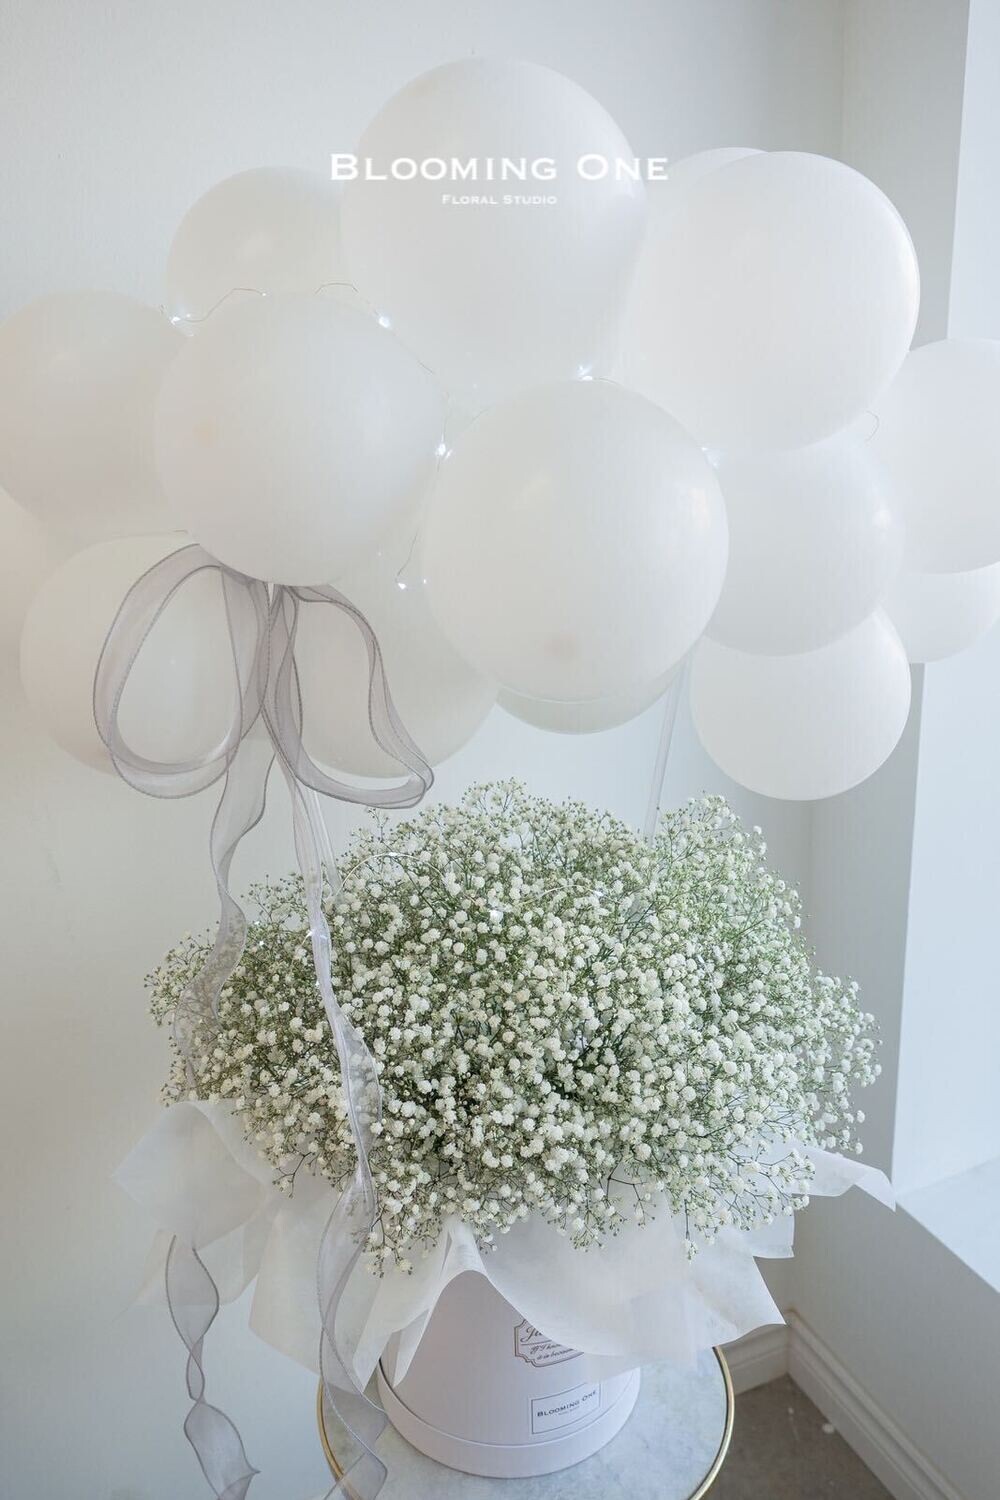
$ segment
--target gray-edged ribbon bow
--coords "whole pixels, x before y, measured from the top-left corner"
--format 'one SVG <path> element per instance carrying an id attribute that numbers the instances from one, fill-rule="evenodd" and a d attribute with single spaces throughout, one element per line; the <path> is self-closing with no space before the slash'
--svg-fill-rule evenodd
<path id="1" fill-rule="evenodd" d="M 157 562 L 130 588 L 109 630 L 94 677 L 94 717 L 117 772 L 134 788 L 157 797 L 185 797 L 224 780 L 211 830 L 210 853 L 220 904 L 220 920 L 211 955 L 176 1008 L 173 1035 L 192 1075 L 194 1042 L 212 1031 L 222 988 L 241 960 L 248 920 L 229 889 L 229 871 L 240 840 L 262 819 L 270 770 L 277 760 L 291 795 L 297 857 L 305 887 L 317 981 L 339 1058 L 345 1102 L 357 1151 L 356 1175 L 333 1209 L 323 1234 L 317 1270 L 321 1328 L 320 1364 L 324 1397 L 356 1438 L 361 1454 L 328 1494 L 373 1500 L 385 1480 L 385 1468 L 372 1449 L 387 1419 L 357 1386 L 349 1353 L 338 1348 L 336 1324 L 339 1301 L 377 1217 L 376 1193 L 369 1164 L 373 1125 L 381 1118 L 381 1096 L 374 1062 L 365 1042 L 340 1010 L 331 982 L 330 935 L 324 908 L 324 877 L 333 878 L 333 862 L 318 796 L 374 807 L 405 808 L 418 804 L 433 783 L 431 768 L 402 725 L 391 698 L 379 644 L 367 619 L 332 587 L 269 586 L 228 569 L 198 545 L 190 545 Z M 236 689 L 233 714 L 222 742 L 201 757 L 176 763 L 140 756 L 123 740 L 118 711 L 131 672 L 151 629 L 182 587 L 205 570 L 218 572 L 224 598 Z M 295 664 L 295 637 L 301 607 L 335 607 L 349 617 L 363 638 L 369 665 L 368 717 L 373 739 L 407 774 L 399 785 L 364 790 L 329 775 L 307 753 L 302 740 L 303 710 Z M 218 1290 L 195 1246 L 174 1237 L 166 1261 L 166 1292 L 171 1315 L 188 1352 L 187 1381 L 192 1402 L 184 1428 L 216 1500 L 244 1500 L 255 1473 L 236 1427 L 224 1413 L 206 1401 L 202 1345 L 219 1307 Z"/>

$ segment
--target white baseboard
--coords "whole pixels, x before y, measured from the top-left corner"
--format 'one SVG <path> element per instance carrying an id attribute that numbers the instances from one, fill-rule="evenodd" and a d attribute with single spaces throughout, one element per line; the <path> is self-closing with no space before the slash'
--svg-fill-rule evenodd
<path id="1" fill-rule="evenodd" d="M 787 1324 L 764 1325 L 725 1347 L 724 1352 L 731 1375 L 734 1389 L 737 1395 L 778 1378 L 788 1372 L 789 1364 L 788 1351 L 790 1332 Z"/>
<path id="2" fill-rule="evenodd" d="M 960 1494 L 858 1383 L 795 1311 L 788 1311 L 786 1325 L 765 1325 L 724 1348 L 737 1395 L 787 1374 L 814 1403 L 896 1500 L 964 1500 Z"/>
<path id="3" fill-rule="evenodd" d="M 961 1495 L 930 1462 L 900 1428 L 875 1402 L 796 1313 L 788 1312 L 787 1372 L 897 1500 L 964 1500 Z"/>

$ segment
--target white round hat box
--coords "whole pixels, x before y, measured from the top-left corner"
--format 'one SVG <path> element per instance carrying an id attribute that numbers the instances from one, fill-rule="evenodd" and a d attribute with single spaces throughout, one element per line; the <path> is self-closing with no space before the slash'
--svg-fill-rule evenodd
<path id="1" fill-rule="evenodd" d="M 467 1271 L 453 1280 L 440 1297 L 406 1373 L 397 1382 L 394 1369 L 399 1337 L 389 1342 L 378 1370 L 378 1389 L 387 1415 L 400 1434 L 422 1453 L 452 1468 L 489 1477 L 525 1477 L 549 1473 L 581 1461 L 597 1451 L 621 1429 L 633 1409 L 639 1391 L 640 1371 L 623 1359 L 589 1355 L 557 1344 L 523 1318 L 479 1272 Z"/>

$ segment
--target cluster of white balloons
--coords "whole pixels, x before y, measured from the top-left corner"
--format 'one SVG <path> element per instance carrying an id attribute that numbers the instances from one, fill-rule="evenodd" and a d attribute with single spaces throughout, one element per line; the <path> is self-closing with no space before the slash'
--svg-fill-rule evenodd
<path id="1" fill-rule="evenodd" d="M 63 293 L 38 300 L 0 327 L 0 481 L 33 516 L 92 542 L 44 582 L 23 625 L 22 672 L 27 694 L 59 741 L 90 764 L 110 765 L 89 711 L 98 650 L 127 585 L 168 550 L 192 537 L 231 569 L 277 584 L 335 583 L 373 622 L 402 721 L 433 764 L 456 751 L 498 699 L 507 711 L 546 729 L 581 734 L 624 722 L 659 698 L 690 655 L 692 715 L 706 749 L 735 780 L 777 798 L 828 797 L 871 775 L 898 742 L 909 712 L 910 661 L 929 661 L 965 647 L 1000 617 L 1000 344 L 946 340 L 909 353 L 920 299 L 916 256 L 902 219 L 875 185 L 843 164 L 811 154 L 730 148 L 700 153 L 646 184 L 615 121 L 575 83 L 539 66 L 472 58 L 433 70 L 395 95 L 363 134 L 346 187 L 302 171 L 263 169 L 229 178 L 198 199 L 179 227 L 168 257 L 165 314 L 113 293 Z M 233 675 L 217 577 L 175 597 L 138 662 L 122 712 L 126 737 L 151 754 L 189 756 L 210 748 L 231 707 Z M 337 611 L 304 606 L 297 651 L 308 749 L 325 764 L 364 777 L 398 773 L 368 731 L 364 646 Z M 548 164 L 544 192 L 530 178 L 540 157 Z"/>

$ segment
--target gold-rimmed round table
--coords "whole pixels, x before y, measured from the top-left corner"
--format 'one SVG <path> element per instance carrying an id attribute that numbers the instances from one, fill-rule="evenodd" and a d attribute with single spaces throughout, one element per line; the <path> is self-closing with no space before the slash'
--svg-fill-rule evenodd
<path id="1" fill-rule="evenodd" d="M 616 1500 L 698 1500 L 707 1495 L 725 1460 L 733 1427 L 734 1403 L 732 1384 L 724 1355 L 719 1349 L 705 1352 L 691 1368 L 665 1363 L 644 1366 L 640 1393 L 633 1414 L 622 1430 L 599 1452 L 572 1467 L 534 1478 L 483 1478 L 446 1468 L 413 1449 L 389 1424 L 379 1442 L 378 1451 L 389 1472 L 380 1500 Z M 351 1439 L 333 1412 L 323 1404 L 321 1389 L 318 1404 L 318 1431 L 334 1478 L 341 1478 L 353 1459 Z"/>

